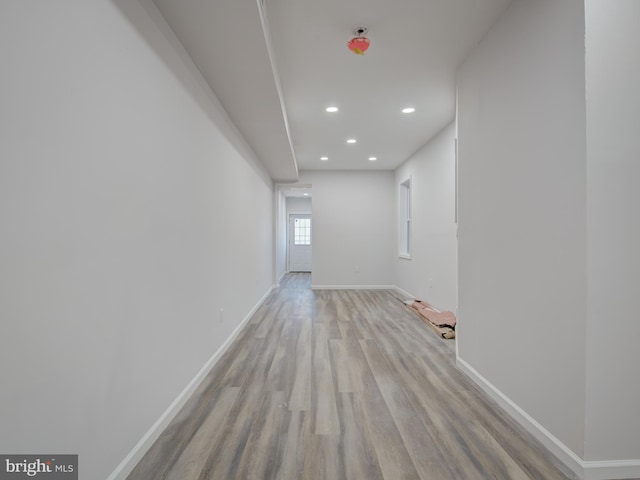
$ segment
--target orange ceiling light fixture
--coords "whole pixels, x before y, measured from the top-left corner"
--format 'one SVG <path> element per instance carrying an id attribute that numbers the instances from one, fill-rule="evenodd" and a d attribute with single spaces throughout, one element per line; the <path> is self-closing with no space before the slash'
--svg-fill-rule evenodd
<path id="1" fill-rule="evenodd" d="M 359 55 L 363 55 L 368 49 L 370 45 L 370 40 L 365 36 L 368 32 L 368 28 L 365 26 L 361 26 L 354 29 L 353 34 L 357 35 L 347 42 L 347 47 L 354 53 Z"/>

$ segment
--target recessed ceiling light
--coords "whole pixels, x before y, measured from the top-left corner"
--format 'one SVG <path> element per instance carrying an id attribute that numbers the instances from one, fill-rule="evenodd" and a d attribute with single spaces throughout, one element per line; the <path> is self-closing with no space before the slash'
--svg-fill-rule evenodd
<path id="1" fill-rule="evenodd" d="M 408 114 L 406 113 L 411 113 L 415 112 L 415 108 L 411 107 L 407 107 L 403 109 L 402 108 L 402 113 Z"/>
<path id="2" fill-rule="evenodd" d="M 350 138 L 352 139 L 348 139 L 347 142 L 347 143 L 352 144 L 353 144 L 357 143 L 356 139 Z"/>
<path id="3" fill-rule="evenodd" d="M 338 107 L 332 106 L 330 106 L 326 108 L 326 111 L 330 113 L 334 113 L 338 111 L 339 110 Z"/>
<path id="4" fill-rule="evenodd" d="M 326 156 L 322 156 L 324 157 L 320 157 L 320 160 L 324 161 L 328 161 L 326 160 L 330 159 Z"/>
<path id="5" fill-rule="evenodd" d="M 303 193 L 304 196 L 308 196 L 310 194 L 308 193 Z"/>
<path id="6" fill-rule="evenodd" d="M 367 159 L 370 161 L 376 161 L 377 159 L 377 157 L 372 156 Z"/>

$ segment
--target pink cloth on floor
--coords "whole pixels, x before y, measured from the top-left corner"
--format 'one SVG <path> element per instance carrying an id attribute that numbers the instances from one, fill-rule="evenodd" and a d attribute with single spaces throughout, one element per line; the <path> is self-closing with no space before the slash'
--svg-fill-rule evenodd
<path id="1" fill-rule="evenodd" d="M 454 313 L 450 311 L 440 312 L 429 304 L 420 300 L 415 300 L 411 306 L 423 317 L 436 326 L 448 326 L 454 328 L 456 324 L 456 318 Z"/>

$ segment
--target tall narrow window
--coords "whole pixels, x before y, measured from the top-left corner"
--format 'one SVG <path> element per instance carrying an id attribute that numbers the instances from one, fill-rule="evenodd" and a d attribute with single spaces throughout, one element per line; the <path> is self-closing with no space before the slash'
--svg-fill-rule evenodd
<path id="1" fill-rule="evenodd" d="M 311 245 L 311 218 L 296 218 L 294 226 L 294 245 Z"/>
<path id="2" fill-rule="evenodd" d="M 398 227 L 399 233 L 399 253 L 400 257 L 407 258 L 411 258 L 411 179 L 409 178 L 400 184 L 399 193 L 399 223 Z"/>

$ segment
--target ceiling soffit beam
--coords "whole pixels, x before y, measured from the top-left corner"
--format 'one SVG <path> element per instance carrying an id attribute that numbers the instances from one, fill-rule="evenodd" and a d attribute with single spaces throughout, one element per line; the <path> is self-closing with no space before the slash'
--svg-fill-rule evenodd
<path id="1" fill-rule="evenodd" d="M 296 180 L 299 176 L 296 156 L 291 136 L 281 83 L 271 39 L 269 26 L 267 16 L 264 7 L 264 0 L 256 0 L 267 51 L 275 85 L 282 113 L 286 134 L 294 165 Z"/>

